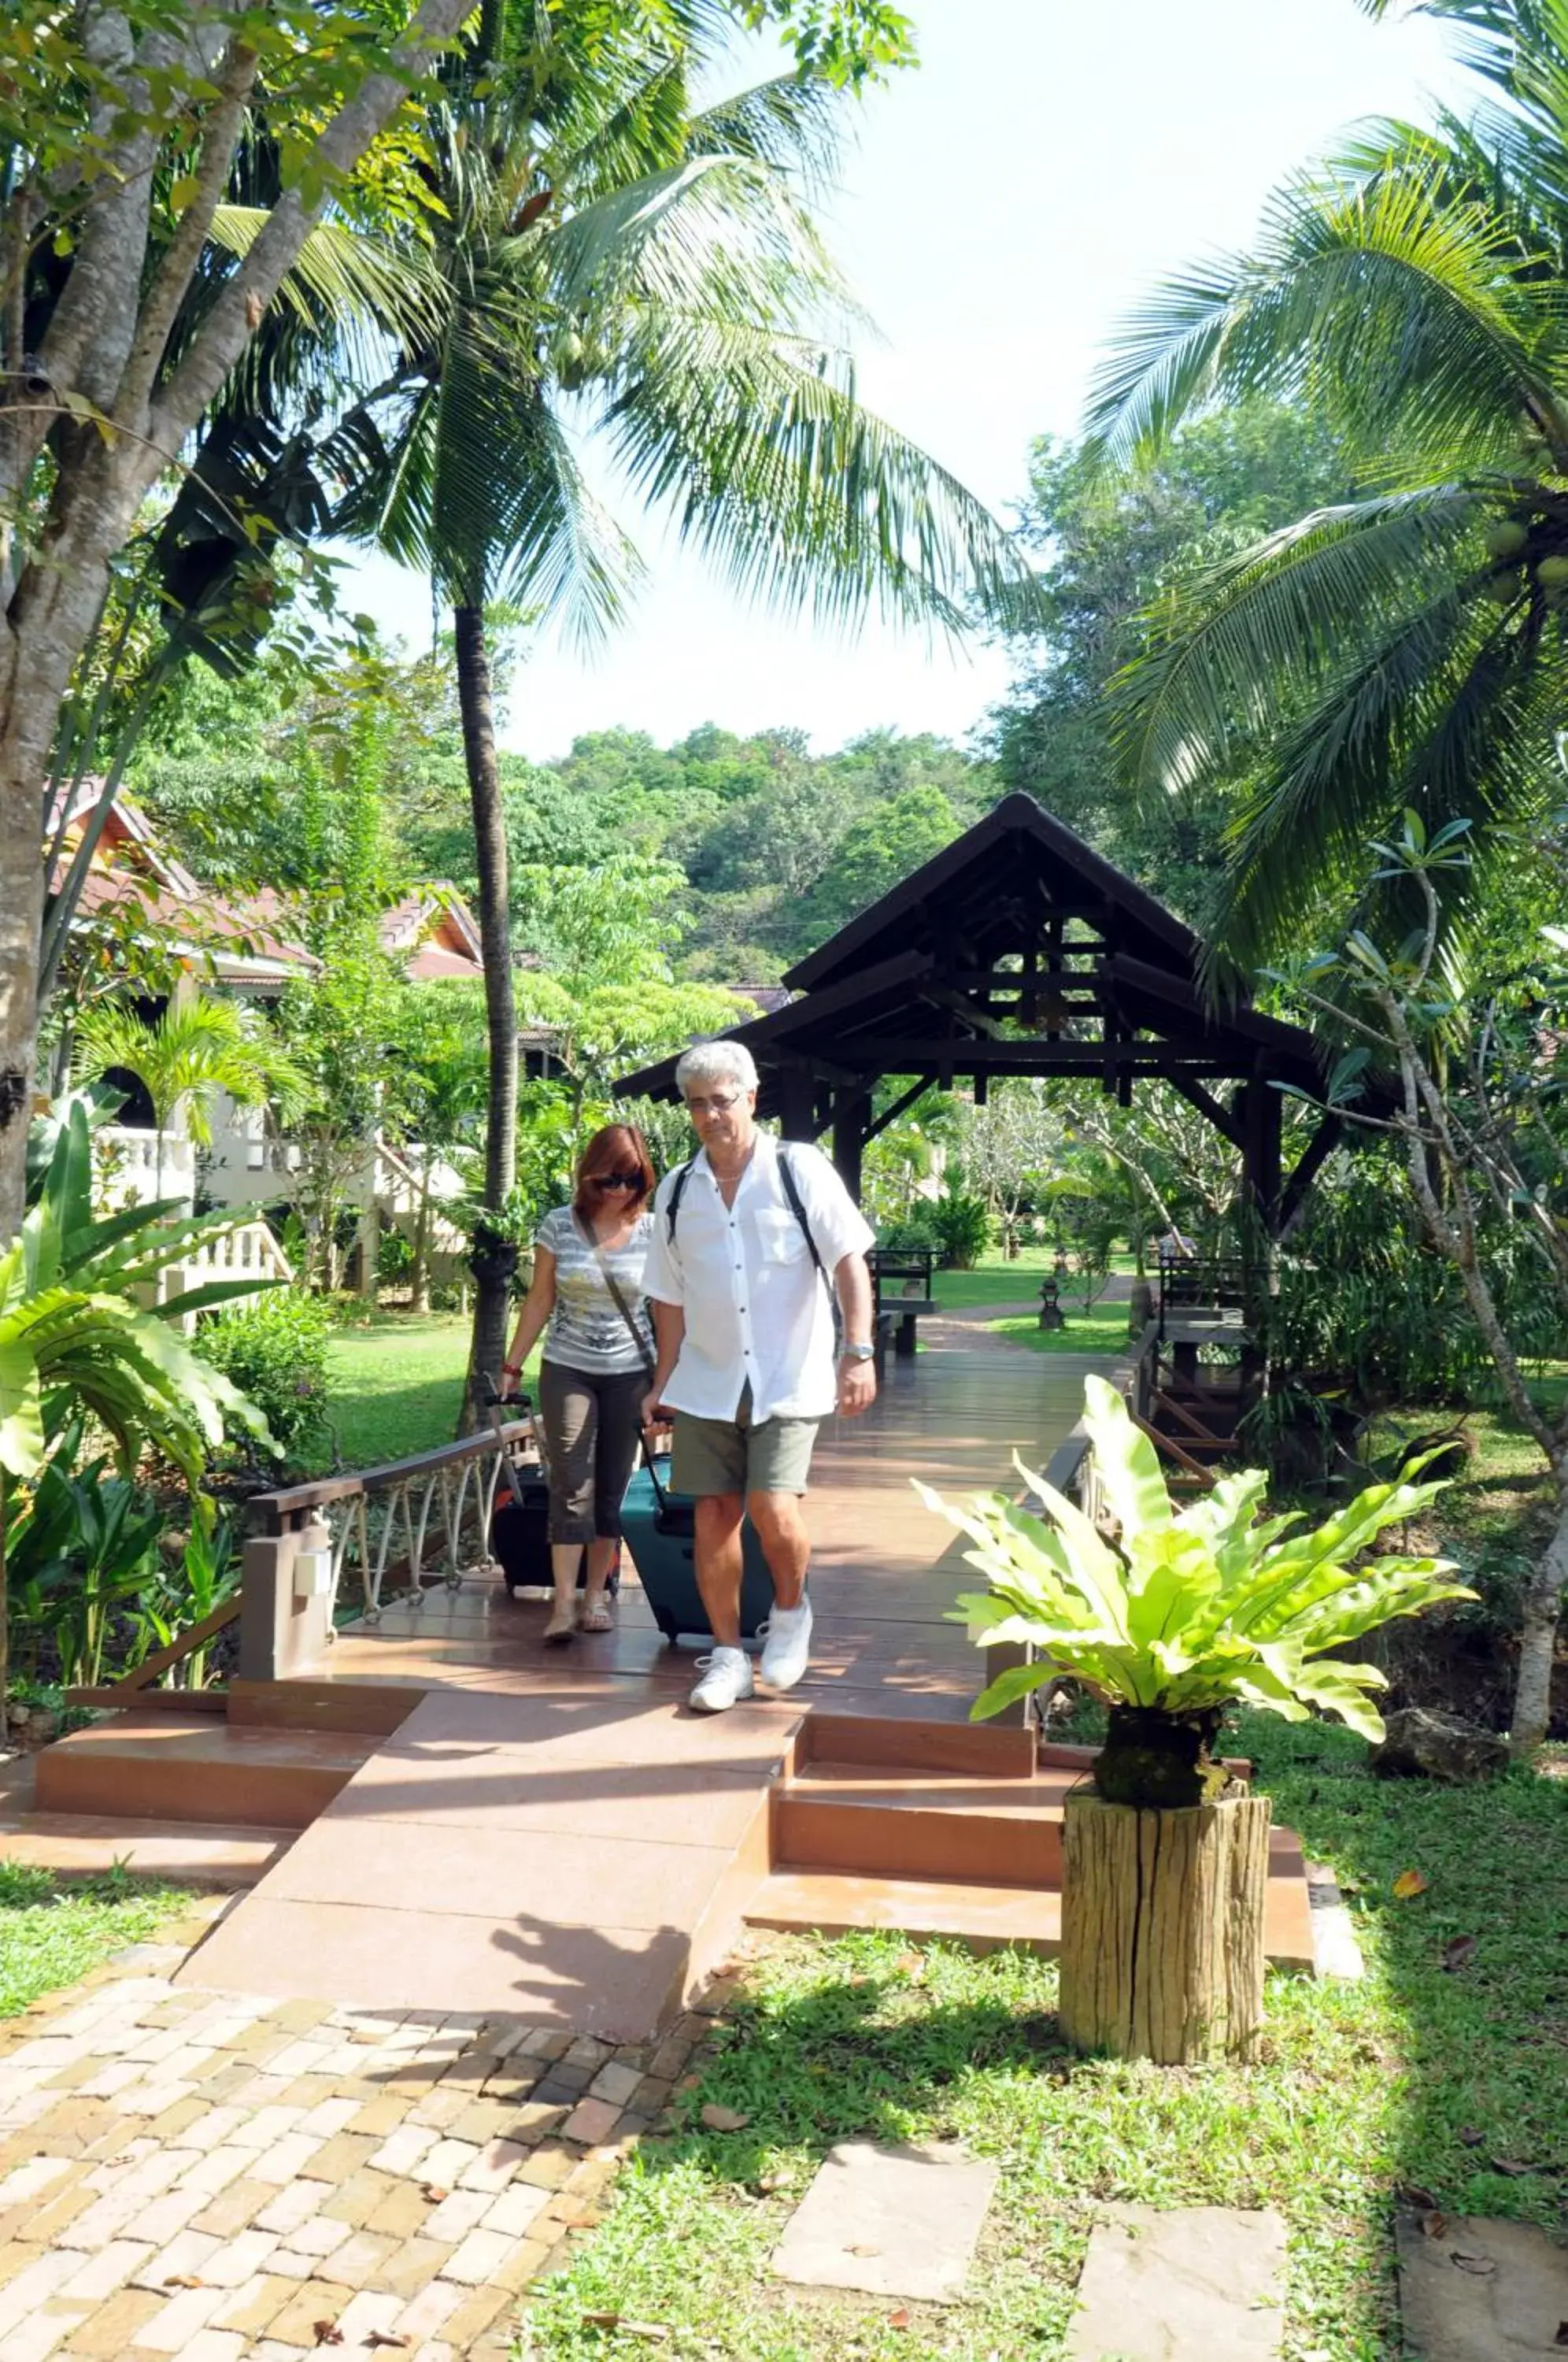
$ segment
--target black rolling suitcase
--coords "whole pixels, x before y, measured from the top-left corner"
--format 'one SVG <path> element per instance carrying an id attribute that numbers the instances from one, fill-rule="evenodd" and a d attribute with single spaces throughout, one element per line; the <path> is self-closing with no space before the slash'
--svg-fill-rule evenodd
<path id="1" fill-rule="evenodd" d="M 514 1597 L 520 1589 L 552 1593 L 553 1578 L 548 1531 L 548 1482 L 545 1473 L 543 1440 L 528 1396 L 503 1397 L 492 1388 L 488 1401 L 497 1437 L 507 1416 L 529 1418 L 540 1466 L 518 1466 L 512 1448 L 504 1448 L 491 1519 L 490 1542 L 491 1558 L 499 1564 L 508 1595 Z M 612 1597 L 620 1590 L 619 1559 L 607 1586 Z M 580 1592 L 586 1587 L 586 1551 L 577 1577 Z"/>
<path id="2" fill-rule="evenodd" d="M 643 1462 L 631 1479 L 622 1509 L 623 1534 L 653 1617 L 666 1640 L 674 1645 L 682 1635 L 711 1636 L 712 1628 L 697 1585 L 694 1566 L 694 1498 L 670 1492 L 645 1449 Z M 757 1536 L 748 1519 L 742 1527 L 743 1562 L 741 1627 L 743 1639 L 755 1639 L 773 1606 L 772 1583 Z"/>

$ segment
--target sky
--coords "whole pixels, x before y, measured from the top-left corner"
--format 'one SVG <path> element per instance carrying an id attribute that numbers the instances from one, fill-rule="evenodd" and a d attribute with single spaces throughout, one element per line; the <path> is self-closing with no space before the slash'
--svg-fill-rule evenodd
<path id="1" fill-rule="evenodd" d="M 917 28 L 922 61 L 856 106 L 858 129 L 825 211 L 829 237 L 880 337 L 858 351 L 861 395 L 1010 520 L 1026 487 L 1029 445 L 1038 434 L 1072 435 L 1105 343 L 1148 288 L 1175 269 L 1249 241 L 1270 188 L 1356 119 L 1379 113 L 1427 118 L 1437 98 L 1460 99 L 1464 87 L 1430 20 L 1371 24 L 1353 0 L 902 0 Z M 538 761 L 566 753 L 578 734 L 623 724 L 668 745 L 707 721 L 743 734 L 773 725 L 803 728 L 820 753 L 875 728 L 969 741 L 1009 678 L 1005 650 L 971 640 L 962 648 L 871 622 L 849 640 L 774 614 L 744 610 L 649 519 L 620 508 L 650 568 L 629 622 L 596 657 L 540 636 L 516 679 L 502 742 Z M 429 640 L 430 600 L 425 581 L 377 558 L 350 568 L 344 599 L 414 646 Z M 750 81 L 767 59 L 754 48 L 736 77 Z"/>

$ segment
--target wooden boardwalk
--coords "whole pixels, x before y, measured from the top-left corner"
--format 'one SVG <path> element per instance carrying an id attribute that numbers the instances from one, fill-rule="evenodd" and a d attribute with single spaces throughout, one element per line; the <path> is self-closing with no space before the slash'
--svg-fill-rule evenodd
<path id="1" fill-rule="evenodd" d="M 811 1588 L 817 1618 L 812 1670 L 799 1690 L 705 1719 L 683 1711 L 692 1658 L 664 1644 L 633 1582 L 624 1589 L 615 1633 L 546 1649 L 545 1606 L 476 1583 L 346 1629 L 316 1667 L 235 1705 L 273 1724 L 377 1729 L 362 1765 L 188 1964 L 184 1981 L 284 1997 L 330 1996 L 365 2006 L 490 2011 L 634 2040 L 669 2017 L 723 1954 L 768 1870 L 772 1792 L 813 1708 L 842 1716 L 961 1723 L 984 1676 L 977 1654 L 944 1614 L 967 1578 L 952 1529 L 920 1505 L 911 1475 L 953 1492 L 1006 1485 L 1014 1451 L 1041 1466 L 1077 1418 L 1088 1360 L 1032 1354 L 951 1325 L 911 1363 L 894 1364 L 873 1412 L 823 1430 L 809 1512 L 816 1544 Z"/>

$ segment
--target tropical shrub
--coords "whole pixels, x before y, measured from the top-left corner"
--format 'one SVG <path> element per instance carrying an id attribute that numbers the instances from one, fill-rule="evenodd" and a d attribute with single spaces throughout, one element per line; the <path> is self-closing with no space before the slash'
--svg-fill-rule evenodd
<path id="1" fill-rule="evenodd" d="M 1405 1482 L 1370 1486 L 1322 1525 L 1303 1532 L 1300 1512 L 1259 1518 L 1267 1477 L 1256 1469 L 1221 1477 L 1210 1492 L 1175 1509 L 1154 1447 L 1107 1380 L 1087 1379 L 1085 1416 L 1107 1505 L 1118 1529 L 1112 1540 L 1043 1477 L 1019 1467 L 1045 1519 L 998 1495 L 956 1508 L 917 1482 L 922 1499 L 973 1540 L 965 1561 L 989 1579 L 989 1591 L 960 1598 L 955 1613 L 980 1647 L 1029 1645 L 1036 1658 L 992 1680 L 970 1710 L 977 1719 L 1066 1674 L 1111 1709 L 1107 1748 L 1096 1761 L 1096 1786 L 1111 1801 L 1166 1806 L 1197 1803 L 1224 1778 L 1210 1751 L 1225 1707 L 1241 1701 L 1300 1722 L 1316 1707 L 1338 1716 L 1372 1741 L 1384 1730 L 1370 1694 L 1386 1685 L 1379 1669 L 1332 1654 L 1393 1617 L 1414 1614 L 1442 1600 L 1474 1597 L 1444 1560 L 1403 1554 L 1364 1558 L 1379 1533 L 1423 1511 L 1441 1485 Z"/>
<path id="2" fill-rule="evenodd" d="M 52 1652 L 62 1686 L 95 1686 L 102 1677 L 106 1646 L 117 1617 L 133 1608 L 157 1578 L 157 1544 L 163 1515 L 150 1494 L 123 1475 L 110 1474 L 106 1459 L 100 1457 L 79 1468 L 75 1464 L 83 1427 L 76 1420 L 45 1463 L 32 1490 L 19 1496 L 5 1538 L 5 1563 L 18 1644 L 35 1667 L 41 1649 Z"/>
<path id="3" fill-rule="evenodd" d="M 77 1103 L 61 1126 L 44 1178 L 16 1242 L 0 1259 L 0 1683 L 7 1654 L 4 1606 L 5 1534 L 20 1486 L 39 1486 L 54 1451 L 81 1420 L 92 1420 L 112 1446 L 120 1479 L 132 1478 L 145 1452 L 157 1454 L 177 1466 L 189 1489 L 193 1517 L 200 1521 L 212 1516 L 202 1485 L 208 1459 L 230 1433 L 247 1433 L 268 1444 L 265 1420 L 221 1372 L 199 1360 L 175 1324 L 179 1316 L 254 1291 L 255 1281 L 217 1282 L 171 1296 L 153 1312 L 137 1299 L 155 1293 L 167 1271 L 185 1259 L 193 1242 L 233 1224 L 233 1218 L 172 1217 L 171 1206 L 135 1207 L 101 1220 L 92 1215 L 90 1133 L 85 1110 Z"/>
<path id="4" fill-rule="evenodd" d="M 985 1202 L 980 1197 L 947 1191 L 931 1207 L 930 1219 L 945 1266 L 960 1269 L 972 1268 L 991 1241 L 991 1220 Z"/>
<path id="5" fill-rule="evenodd" d="M 889 1253 L 908 1253 L 919 1251 L 940 1251 L 943 1243 L 934 1221 L 927 1215 L 911 1215 L 901 1219 L 889 1220 L 878 1226 L 877 1246 Z"/>
<path id="6" fill-rule="evenodd" d="M 202 1360 L 226 1377 L 264 1416 L 272 1440 L 291 1465 L 307 1462 L 330 1440 L 328 1353 L 334 1323 L 327 1301 L 293 1289 L 279 1288 L 253 1303 L 203 1322 L 195 1342 Z"/>

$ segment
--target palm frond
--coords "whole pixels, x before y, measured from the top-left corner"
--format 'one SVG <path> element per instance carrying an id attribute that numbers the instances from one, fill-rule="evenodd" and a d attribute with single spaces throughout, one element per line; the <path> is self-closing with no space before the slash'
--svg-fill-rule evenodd
<path id="1" fill-rule="evenodd" d="M 1510 228 L 1478 204 L 1447 203 L 1437 166 L 1365 178 L 1296 179 L 1272 200 L 1256 254 L 1176 281 L 1137 314 L 1099 377 L 1090 405 L 1091 432 L 1114 458 L 1125 459 L 1207 403 L 1256 395 L 1312 402 L 1360 451 L 1386 446 L 1468 445 L 1481 465 L 1527 420 L 1557 420 L 1553 369 L 1562 359 L 1565 317 L 1561 286 L 1520 275 Z"/>
<path id="2" fill-rule="evenodd" d="M 711 559 L 740 597 L 811 613 L 819 622 L 844 629 L 873 607 L 890 616 L 960 629 L 972 601 L 988 614 L 1015 614 L 1031 602 L 1033 579 L 1015 542 L 963 484 L 858 402 L 850 364 L 825 353 L 803 359 L 797 346 L 718 321 L 686 318 L 676 328 L 667 318 L 643 340 L 606 421 L 617 455 L 640 495 L 672 516 L 678 534 Z"/>
<path id="3" fill-rule="evenodd" d="M 738 92 L 705 108 L 692 119 L 689 136 L 690 152 L 696 155 L 726 153 L 800 175 L 803 187 L 812 194 L 828 187 L 837 166 L 844 136 L 845 95 L 821 75 L 803 70 Z"/>
<path id="4" fill-rule="evenodd" d="M 1269 737 L 1281 712 L 1297 709 L 1345 668 L 1347 637 L 1395 629 L 1437 582 L 1451 590 L 1465 539 L 1486 509 L 1486 494 L 1474 487 L 1441 485 L 1319 512 L 1179 582 L 1147 618 L 1152 645 L 1111 683 L 1110 721 L 1121 767 L 1136 791 L 1150 798 L 1176 792 L 1227 769 Z"/>
<path id="5" fill-rule="evenodd" d="M 323 221 L 312 227 L 293 267 L 281 282 L 275 302 L 289 308 L 300 323 L 315 329 L 325 317 L 341 330 L 348 322 L 373 337 L 392 337 L 409 348 L 429 337 L 438 322 L 441 305 L 440 288 L 426 257 L 415 244 L 400 248 L 337 221 Z M 224 204 L 215 210 L 211 233 L 214 242 L 230 256 L 242 261 L 270 217 L 269 208 Z"/>

